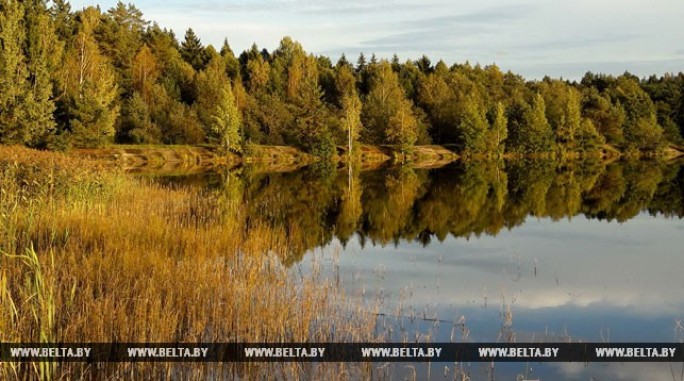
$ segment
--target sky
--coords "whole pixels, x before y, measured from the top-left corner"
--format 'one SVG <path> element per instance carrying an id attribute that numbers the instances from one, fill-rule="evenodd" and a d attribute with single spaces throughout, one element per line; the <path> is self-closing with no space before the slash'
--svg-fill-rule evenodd
<path id="1" fill-rule="evenodd" d="M 426 55 L 435 63 L 441 58 L 449 65 L 467 61 L 484 65 L 496 64 L 503 70 L 510 70 L 531 79 L 546 76 L 579 79 L 587 71 L 617 74 L 627 71 L 640 76 L 684 71 L 684 30 L 681 26 L 684 18 L 684 0 L 530 0 L 526 1 L 500 0 L 465 1 L 461 0 L 345 0 L 198 0 L 192 1 L 170 0 L 136 0 L 133 4 L 143 12 L 145 19 L 158 22 L 160 26 L 172 29 L 180 39 L 191 26 L 205 45 L 220 47 L 225 37 L 237 55 L 255 43 L 261 48 L 274 50 L 283 36 L 289 36 L 301 43 L 307 52 L 330 57 L 335 63 L 343 52 L 354 63 L 361 51 L 368 57 L 374 52 L 378 58 L 390 58 L 396 53 L 402 61 Z M 117 0 L 72 0 L 71 5 L 74 10 L 90 5 L 99 5 L 104 10 L 111 8 Z"/>

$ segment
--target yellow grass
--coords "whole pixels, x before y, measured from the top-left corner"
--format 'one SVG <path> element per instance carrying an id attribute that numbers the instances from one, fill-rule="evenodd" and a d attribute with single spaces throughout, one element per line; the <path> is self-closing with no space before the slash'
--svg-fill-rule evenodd
<path id="1" fill-rule="evenodd" d="M 245 226 L 241 200 L 222 190 L 206 191 L 161 186 L 111 171 L 102 170 L 70 157 L 14 147 L 0 147 L 0 342 L 284 342 L 370 340 L 375 317 L 363 313 L 354 318 L 354 309 L 332 282 L 315 273 L 297 278 L 279 262 L 287 256 L 286 234 L 265 226 Z M 259 364 L 240 367 L 230 364 L 95 364 L 65 363 L 60 365 L 0 363 L 0 379 L 165 379 L 174 374 L 182 379 L 211 378 L 218 374 L 248 378 L 277 374 L 283 379 L 298 378 L 304 373 L 313 372 L 315 378 L 344 379 L 357 377 L 343 365 L 307 366 L 296 364 Z"/>

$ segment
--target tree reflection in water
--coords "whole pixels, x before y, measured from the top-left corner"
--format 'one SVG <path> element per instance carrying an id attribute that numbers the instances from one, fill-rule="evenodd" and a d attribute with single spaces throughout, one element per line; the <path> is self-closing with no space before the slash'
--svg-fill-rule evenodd
<path id="1" fill-rule="evenodd" d="M 299 261 L 306 251 L 329 243 L 336 237 L 343 245 L 356 236 L 364 244 L 398 244 L 400 240 L 415 241 L 427 245 L 434 239 L 441 241 L 449 236 L 466 237 L 497 234 L 504 228 L 511 229 L 522 224 L 531 216 L 556 220 L 581 215 L 594 219 L 623 222 L 645 211 L 653 215 L 677 218 L 684 216 L 684 172 L 680 164 L 651 161 L 622 161 L 605 164 L 597 162 L 562 162 L 547 160 L 521 160 L 517 161 L 484 161 L 460 162 L 436 169 L 417 169 L 398 167 L 365 171 L 340 169 L 322 166 L 281 173 L 261 172 L 247 167 L 205 177 L 192 183 L 207 187 L 207 192 L 222 205 L 242 204 L 243 208 L 225 210 L 226 218 L 241 218 L 247 235 L 263 224 L 277 228 L 288 242 L 291 254 L 285 261 L 289 264 Z"/>

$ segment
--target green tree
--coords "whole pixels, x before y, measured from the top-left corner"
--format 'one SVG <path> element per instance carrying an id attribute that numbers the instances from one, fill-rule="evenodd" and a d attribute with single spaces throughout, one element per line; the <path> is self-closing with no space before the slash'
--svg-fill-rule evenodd
<path id="1" fill-rule="evenodd" d="M 357 94 L 354 92 L 344 96 L 342 99 L 342 128 L 347 134 L 347 140 L 348 152 L 350 159 L 353 155 L 356 148 L 356 143 L 361 133 L 362 128 L 361 117 L 362 104 Z"/>
<path id="2" fill-rule="evenodd" d="M 218 106 L 217 104 L 216 112 L 213 117 L 212 131 L 220 137 L 221 145 L 224 149 L 230 149 L 236 151 L 241 151 L 242 137 L 240 133 L 240 116 L 230 84 L 222 85 Z"/>
<path id="3" fill-rule="evenodd" d="M 464 151 L 469 152 L 480 153 L 486 151 L 487 147 L 488 124 L 483 106 L 473 93 L 465 97 L 462 107 L 463 107 L 459 128 L 461 132 L 464 145 Z"/>
<path id="4" fill-rule="evenodd" d="M 398 145 L 403 150 L 410 149 L 418 138 L 418 123 L 412 109 L 412 104 L 405 96 L 397 75 L 392 69 L 390 64 L 386 61 L 381 61 L 373 71 L 370 90 L 363 108 L 362 120 L 367 132 L 366 137 L 369 142 L 378 144 L 387 143 Z"/>
<path id="5" fill-rule="evenodd" d="M 183 59 L 193 67 L 197 71 L 202 70 L 208 62 L 207 59 L 205 50 L 199 38 L 194 32 L 192 28 L 189 28 L 185 34 L 184 40 L 181 44 L 180 52 Z"/>
<path id="6" fill-rule="evenodd" d="M 114 71 L 107 59 L 100 52 L 94 35 L 94 31 L 101 19 L 99 9 L 90 7 L 83 10 L 78 16 L 79 28 L 72 45 L 67 49 L 65 64 L 65 75 L 68 80 L 65 92 L 69 100 L 69 121 L 73 144 L 82 147 L 88 147 L 101 146 L 112 141 L 115 134 L 114 124 L 119 112 L 119 106 L 117 102 L 117 95 L 118 87 L 115 80 Z"/>
<path id="7" fill-rule="evenodd" d="M 73 33 L 73 20 L 70 3 L 66 0 L 51 0 L 52 4 L 50 8 L 50 13 L 54 26 L 57 38 L 62 41 L 65 41 L 71 38 Z"/>
<path id="8" fill-rule="evenodd" d="M 293 87 L 289 86 L 294 82 L 289 80 L 290 75 L 295 73 L 288 73 L 288 93 L 293 90 L 291 101 L 294 118 L 294 126 L 296 142 L 309 152 L 322 157 L 331 157 L 334 152 L 334 144 L 328 121 L 330 117 L 323 101 L 323 92 L 318 81 L 318 66 L 314 55 L 304 58 L 301 68 L 301 75 L 300 82 Z"/>
<path id="9" fill-rule="evenodd" d="M 417 102 L 418 98 L 417 97 L 420 83 L 426 74 L 413 62 L 409 60 L 403 65 L 398 73 L 399 82 L 407 98 L 413 102 Z"/>
<path id="10" fill-rule="evenodd" d="M 385 133 L 386 140 L 388 143 L 397 145 L 401 148 L 402 152 L 410 151 L 418 137 L 418 122 L 414 114 L 410 101 L 406 100 L 401 100 L 396 111 L 391 115 L 386 128 Z"/>
<path id="11" fill-rule="evenodd" d="M 500 155 L 505 152 L 505 146 L 504 142 L 508 136 L 508 123 L 503 104 L 499 102 L 496 107 L 493 120 L 487 136 L 487 152 L 494 153 Z"/>
<path id="12" fill-rule="evenodd" d="M 30 135 L 30 144 L 39 144 L 50 138 L 46 135 L 53 133 L 55 126 L 54 116 L 55 106 L 53 99 L 52 73 L 56 72 L 61 62 L 63 51 L 63 45 L 57 38 L 49 12 L 42 0 L 32 0 L 24 2 L 26 13 L 26 37 L 25 50 L 27 59 L 28 77 L 28 90 L 30 94 L 27 98 L 28 113 L 25 123 Z"/>
<path id="13" fill-rule="evenodd" d="M 52 96 L 52 72 L 56 69 L 61 53 L 61 46 L 56 37 L 47 8 L 43 2 L 35 0 L 25 2 L 7 1 L 0 1 L 0 142 L 33 145 L 43 145 L 55 128 L 53 113 L 55 106 Z"/>
<path id="14" fill-rule="evenodd" d="M 20 2 L 11 0 L 1 0 L 0 5 L 0 62 L 0 143 L 27 143 L 32 136 L 24 123 L 28 118 L 28 111 L 24 106 L 31 94 L 28 90 L 28 70 L 25 56 L 22 51 L 22 47 L 25 40 L 26 31 L 24 23 L 24 9 Z"/>
<path id="15" fill-rule="evenodd" d="M 626 74 L 617 78 L 615 84 L 607 90 L 608 93 L 615 102 L 619 102 L 624 108 L 626 115 L 624 126 L 625 148 L 629 149 L 658 150 L 664 144 L 662 127 L 657 124 L 657 119 L 653 102 L 635 79 L 630 75 Z"/>
<path id="16" fill-rule="evenodd" d="M 240 80 L 240 64 L 236 57 L 227 40 L 225 38 L 220 51 L 220 54 L 223 60 L 226 67 L 226 73 L 231 81 L 236 82 L 234 81 Z"/>
<path id="17" fill-rule="evenodd" d="M 578 91 L 568 85 L 564 82 L 559 80 L 552 80 L 547 77 L 539 86 L 539 92 L 544 99 L 546 110 L 546 117 L 554 132 L 555 140 L 558 144 L 559 148 L 565 151 L 574 151 L 575 147 L 575 134 L 580 125 L 581 119 L 580 103 Z"/>
<path id="18" fill-rule="evenodd" d="M 241 150 L 240 117 L 230 82 L 225 73 L 225 66 L 221 58 L 217 56 L 209 62 L 206 69 L 199 73 L 197 80 L 198 98 L 196 104 L 197 113 L 207 130 L 207 136 L 215 140 L 225 149 L 237 151 Z"/>
<path id="19" fill-rule="evenodd" d="M 575 134 L 577 146 L 580 151 L 588 152 L 600 150 L 605 143 L 605 138 L 601 135 L 598 132 L 594 126 L 593 122 L 589 119 L 582 119 L 580 125 Z"/>
<path id="20" fill-rule="evenodd" d="M 612 103 L 609 96 L 602 94 L 594 87 L 584 89 L 583 93 L 582 104 L 583 116 L 591 121 L 599 134 L 603 136 L 608 144 L 619 146 L 624 142 L 623 126 L 626 116 L 624 109 L 621 105 Z"/>
<path id="21" fill-rule="evenodd" d="M 422 55 L 421 58 L 416 61 L 415 62 L 416 67 L 417 66 L 419 70 L 425 74 L 427 74 L 431 73 L 434 69 L 432 65 L 431 61 L 426 55 Z"/>
<path id="22" fill-rule="evenodd" d="M 138 91 L 134 91 L 133 96 L 124 102 L 118 124 L 120 125 L 119 134 L 123 135 L 120 139 L 130 141 L 134 143 L 159 143 L 161 140 L 161 131 L 157 125 L 152 121 L 152 116 L 148 104 L 143 97 Z"/>
<path id="23" fill-rule="evenodd" d="M 142 48 L 138 51 L 133 59 L 131 67 L 131 76 L 133 89 L 141 94 L 143 98 L 148 105 L 154 101 L 152 98 L 152 88 L 158 78 L 160 71 L 157 61 L 148 45 L 144 44 Z"/>
<path id="24" fill-rule="evenodd" d="M 680 88 L 684 82 L 684 74 L 681 73 L 676 76 L 666 72 L 663 76 L 659 77 L 653 75 L 646 80 L 642 80 L 640 85 L 647 93 L 653 102 L 655 107 L 658 125 L 662 126 L 664 137 L 667 141 L 677 144 L 684 144 L 684 139 L 681 134 L 680 129 L 680 125 L 677 124 L 678 120 L 678 112 L 677 108 L 680 100 L 681 94 Z M 681 127 L 684 128 L 684 123 Z"/>
<path id="25" fill-rule="evenodd" d="M 456 118 L 452 88 L 447 84 L 446 80 L 448 73 L 441 70 L 423 77 L 419 86 L 418 93 L 418 103 L 426 112 L 431 125 L 430 132 L 433 139 L 437 144 L 454 143 L 458 137 L 453 136 L 454 132 L 453 129 Z"/>
<path id="26" fill-rule="evenodd" d="M 270 65 L 265 61 L 261 55 L 257 55 L 254 59 L 250 59 L 247 64 L 247 69 L 249 88 L 251 93 L 254 94 L 265 91 L 269 80 L 270 69 Z"/>
<path id="27" fill-rule="evenodd" d="M 518 125 L 518 131 L 516 131 L 517 139 L 514 149 L 519 152 L 530 153 L 549 152 L 554 149 L 554 138 L 552 129 L 546 117 L 546 109 L 543 97 L 538 93 L 534 98 L 532 106 L 526 109 L 522 116 L 522 123 Z"/>
<path id="28" fill-rule="evenodd" d="M 570 86 L 567 90 L 567 98 L 564 110 L 564 116 L 560 124 L 556 130 L 557 142 L 565 145 L 566 149 L 573 152 L 576 148 L 576 136 L 581 126 L 582 119 L 581 114 L 580 93 L 575 89 Z"/>
<path id="29" fill-rule="evenodd" d="M 350 94 L 354 94 L 358 96 L 358 92 L 356 86 L 356 78 L 354 74 L 353 69 L 350 65 L 346 64 L 340 65 L 338 62 L 338 66 L 335 69 L 335 103 L 337 107 L 342 108 L 343 106 L 343 99 Z"/>
<path id="30" fill-rule="evenodd" d="M 103 55 L 106 56 L 115 70 L 117 83 L 120 89 L 128 96 L 132 93 L 130 71 L 135 55 L 139 51 L 143 41 L 143 32 L 149 23 L 144 19 L 141 11 L 131 4 L 126 5 L 119 0 L 116 5 L 108 10 L 102 17 L 95 30 L 96 39 Z"/>
<path id="31" fill-rule="evenodd" d="M 338 65 L 335 69 L 335 93 L 336 103 L 341 112 L 341 125 L 342 132 L 345 132 L 347 149 L 350 159 L 353 155 L 356 147 L 356 143 L 361 135 L 362 126 L 361 119 L 362 103 L 358 95 L 356 84 L 356 79 L 353 72 L 353 68 L 348 64 L 340 64 L 338 61 Z"/>

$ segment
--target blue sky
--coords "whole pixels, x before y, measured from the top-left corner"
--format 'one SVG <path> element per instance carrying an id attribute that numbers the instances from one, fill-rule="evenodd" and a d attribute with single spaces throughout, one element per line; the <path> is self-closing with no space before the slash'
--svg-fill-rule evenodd
<path id="1" fill-rule="evenodd" d="M 246 49 L 255 41 L 260 48 L 275 49 L 283 36 L 289 36 L 302 43 L 306 51 L 329 56 L 334 62 L 343 51 L 354 63 L 360 52 L 388 58 L 397 53 L 402 61 L 426 54 L 435 62 L 442 58 L 449 64 L 468 61 L 485 65 L 495 63 L 504 70 L 511 70 L 532 79 L 547 76 L 578 79 L 587 71 L 619 74 L 627 70 L 641 76 L 684 71 L 684 0 L 539 0 L 519 1 L 507 0 L 453 1 L 433 0 L 414 1 L 366 0 L 201 0 L 191 1 L 169 0 L 138 0 L 133 3 L 143 12 L 146 19 L 158 22 L 163 27 L 172 28 L 181 39 L 187 27 L 192 27 L 205 44 L 220 46 L 225 36 L 236 53 Z M 72 9 L 98 4 L 105 10 L 113 6 L 117 0 L 73 0 Z"/>

